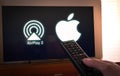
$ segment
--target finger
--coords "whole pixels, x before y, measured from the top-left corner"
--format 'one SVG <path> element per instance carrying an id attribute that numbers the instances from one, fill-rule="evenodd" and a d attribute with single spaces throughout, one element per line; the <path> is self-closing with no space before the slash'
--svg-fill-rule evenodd
<path id="1" fill-rule="evenodd" d="M 83 63 L 89 67 L 92 67 L 97 69 L 101 71 L 103 71 L 103 68 L 107 66 L 103 63 L 105 62 L 102 62 L 102 60 L 97 59 L 85 58 L 84 60 L 83 58 Z"/>

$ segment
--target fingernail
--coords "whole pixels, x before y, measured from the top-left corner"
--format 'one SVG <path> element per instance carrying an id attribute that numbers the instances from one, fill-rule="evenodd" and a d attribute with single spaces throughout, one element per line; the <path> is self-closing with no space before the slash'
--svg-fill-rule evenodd
<path id="1" fill-rule="evenodd" d="M 89 58 L 84 58 L 83 61 L 91 61 L 93 59 Z"/>

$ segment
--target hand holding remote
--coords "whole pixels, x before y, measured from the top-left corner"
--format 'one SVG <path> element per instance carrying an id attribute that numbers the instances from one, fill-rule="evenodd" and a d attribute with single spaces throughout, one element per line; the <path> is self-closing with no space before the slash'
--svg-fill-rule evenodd
<path id="1" fill-rule="evenodd" d="M 89 67 L 91 67 L 99 69 L 103 74 L 103 76 L 120 76 L 120 66 L 115 63 L 109 61 L 99 60 L 101 59 L 89 58 L 84 58 L 83 61 L 83 63 Z"/>
<path id="2" fill-rule="evenodd" d="M 64 48 L 66 52 L 69 56 L 71 60 L 76 67 L 80 73 L 81 76 L 103 76 L 101 72 L 93 67 L 89 67 L 84 64 L 82 60 L 85 58 L 88 58 L 87 54 L 83 51 L 83 49 L 77 44 L 78 43 L 73 40 L 70 41 L 66 41 L 61 43 Z"/>

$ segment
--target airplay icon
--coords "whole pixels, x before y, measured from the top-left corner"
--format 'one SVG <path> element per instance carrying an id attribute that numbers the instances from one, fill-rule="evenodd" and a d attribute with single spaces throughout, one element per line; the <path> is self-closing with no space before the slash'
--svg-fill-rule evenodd
<path id="1" fill-rule="evenodd" d="M 80 38 L 81 34 L 81 33 L 78 32 L 77 27 L 80 22 L 77 20 L 72 20 L 73 16 L 74 18 L 74 13 L 72 13 L 68 16 L 67 20 L 62 20 L 57 23 L 56 26 L 55 30 L 58 37 L 61 41 L 75 40 L 76 41 Z"/>
<path id="2" fill-rule="evenodd" d="M 36 20 L 32 20 L 28 21 L 24 26 L 23 31 L 24 36 L 27 38 L 27 45 L 43 45 L 43 41 L 40 39 L 43 37 L 44 33 L 44 28 L 42 23 Z"/>

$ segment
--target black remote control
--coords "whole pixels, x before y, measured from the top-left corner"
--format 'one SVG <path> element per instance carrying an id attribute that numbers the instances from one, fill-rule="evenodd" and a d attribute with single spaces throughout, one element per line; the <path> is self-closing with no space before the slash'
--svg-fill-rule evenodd
<path id="1" fill-rule="evenodd" d="M 81 76 L 103 76 L 103 74 L 98 70 L 94 68 L 88 67 L 82 62 L 83 57 L 84 58 L 88 58 L 88 56 L 79 45 L 78 43 L 73 40 L 69 40 L 71 41 L 65 41 L 61 43 L 64 48 L 66 51 L 66 52 L 69 56 L 71 60 L 80 73 Z"/>

